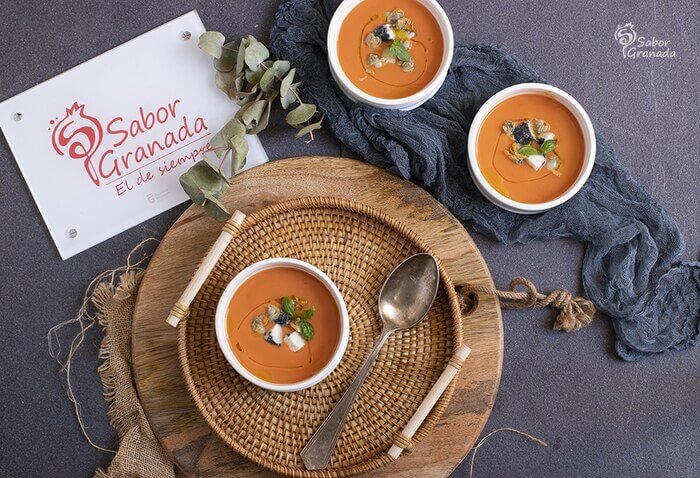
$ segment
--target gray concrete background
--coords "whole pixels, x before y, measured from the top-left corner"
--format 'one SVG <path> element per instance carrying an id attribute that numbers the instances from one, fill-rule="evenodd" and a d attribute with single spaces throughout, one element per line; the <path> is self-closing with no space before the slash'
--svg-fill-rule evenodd
<path id="1" fill-rule="evenodd" d="M 685 259 L 697 260 L 700 247 L 698 183 L 698 160 L 699 12 L 697 0 L 667 2 L 645 1 L 563 2 L 443 0 L 443 6 L 452 19 L 457 43 L 494 42 L 507 46 L 556 85 L 573 94 L 587 109 L 597 129 L 608 137 L 633 175 L 675 216 L 687 241 Z M 510 433 L 496 435 L 478 452 L 475 477 L 647 476 L 679 477 L 700 476 L 700 356 L 697 350 L 661 355 L 632 365 L 614 357 L 612 324 L 604 317 L 575 335 L 550 331 L 551 317 L 548 311 L 504 312 L 505 354 L 501 388 L 485 432 L 511 426 L 542 438 L 551 445 L 545 449 Z M 110 461 L 110 455 L 91 448 L 80 435 L 57 364 L 49 357 L 46 338 L 49 327 L 75 315 L 85 286 L 97 273 L 121 264 L 132 247 L 145 237 L 162 236 L 186 206 L 180 206 L 68 260 L 61 262 L 4 138 L 0 142 L 0 398 L 0 477 L 87 477 Z M 277 3 L 269 0 L 245 1 L 1 1 L 0 11 L 0 100 L 5 99 L 194 8 L 208 27 L 232 37 L 252 33 L 265 40 Z M 580 291 L 580 265 L 584 246 L 568 239 L 508 248 L 475 235 L 496 282 L 503 287 L 513 275 L 529 275 L 542 289 L 562 287 Z M 108 423 L 96 371 L 99 335 L 92 332 L 77 359 L 73 374 L 88 431 L 96 442 L 111 448 L 117 438 Z M 311 154 L 346 154 L 327 132 L 320 133 L 314 143 L 293 142 L 279 117 L 261 138 L 271 158 Z M 631 21 L 640 35 L 670 40 L 676 59 L 624 59 L 613 34 L 617 25 Z M 469 476 L 466 462 L 454 476 Z"/>

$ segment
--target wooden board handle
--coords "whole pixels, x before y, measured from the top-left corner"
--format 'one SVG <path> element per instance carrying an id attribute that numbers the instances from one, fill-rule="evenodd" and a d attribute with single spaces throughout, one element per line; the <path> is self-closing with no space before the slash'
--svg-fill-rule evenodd
<path id="1" fill-rule="evenodd" d="M 166 322 L 175 328 L 183 318 L 187 315 L 189 307 L 193 300 L 226 248 L 230 243 L 238 227 L 242 224 L 245 219 L 245 214 L 239 211 L 235 211 L 231 217 L 225 224 L 222 231 L 214 244 L 212 245 L 207 254 L 178 300 L 171 310 Z"/>
<path id="2" fill-rule="evenodd" d="M 446 389 L 449 384 L 457 373 L 472 350 L 465 345 L 460 345 L 450 359 L 444 371 L 430 390 L 419 407 L 406 425 L 403 430 L 396 438 L 388 453 L 392 459 L 397 459 L 406 448 L 412 447 L 411 439 Z"/>

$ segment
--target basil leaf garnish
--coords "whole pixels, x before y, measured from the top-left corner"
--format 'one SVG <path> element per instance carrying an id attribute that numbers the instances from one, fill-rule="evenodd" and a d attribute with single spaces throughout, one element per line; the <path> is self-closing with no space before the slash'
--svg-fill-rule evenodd
<path id="1" fill-rule="evenodd" d="M 394 40 L 390 48 L 391 53 L 400 61 L 403 62 L 409 61 L 411 58 L 410 54 L 408 50 L 400 40 Z"/>
<path id="2" fill-rule="evenodd" d="M 286 313 L 292 318 L 296 317 L 296 305 L 294 301 L 290 298 L 288 297 L 283 297 L 281 300 L 282 308 L 285 312 Z"/>
<path id="3" fill-rule="evenodd" d="M 530 146 L 525 146 L 521 148 L 518 151 L 519 154 L 527 155 L 527 156 L 540 154 L 541 153 L 534 148 Z"/>
<path id="4" fill-rule="evenodd" d="M 541 146 L 541 153 L 544 154 L 548 153 L 552 151 L 556 148 L 558 142 L 554 139 L 549 139 L 551 140 L 546 140 Z"/>
<path id="5" fill-rule="evenodd" d="M 297 323 L 299 330 L 300 335 L 307 341 L 312 339 L 314 335 L 314 329 L 312 325 L 308 321 L 304 319 L 299 319 Z"/>
<path id="6" fill-rule="evenodd" d="M 315 313 L 315 308 L 313 305 L 312 307 L 301 312 L 300 317 L 301 319 L 306 320 L 312 318 Z"/>

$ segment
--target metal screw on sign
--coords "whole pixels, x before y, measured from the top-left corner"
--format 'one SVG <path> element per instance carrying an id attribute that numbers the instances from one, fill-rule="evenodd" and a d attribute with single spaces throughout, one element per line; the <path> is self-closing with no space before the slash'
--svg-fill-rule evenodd
<path id="1" fill-rule="evenodd" d="M 189 40 L 191 37 L 191 33 L 188 31 L 183 31 L 181 35 L 182 39 L 187 40 Z"/>
<path id="2" fill-rule="evenodd" d="M 17 112 L 13 114 L 13 120 L 16 121 L 21 121 L 22 117 L 22 114 L 19 112 Z"/>
<path id="3" fill-rule="evenodd" d="M 72 238 L 76 238 L 78 234 L 78 232 L 76 229 L 72 228 L 73 229 L 68 230 L 68 237 L 72 239 Z"/>

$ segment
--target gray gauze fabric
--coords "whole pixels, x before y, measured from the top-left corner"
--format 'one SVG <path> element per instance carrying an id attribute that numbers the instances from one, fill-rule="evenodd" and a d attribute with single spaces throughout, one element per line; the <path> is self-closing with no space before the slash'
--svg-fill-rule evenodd
<path id="1" fill-rule="evenodd" d="M 326 54 L 326 32 L 338 0 L 285 0 L 279 8 L 271 31 L 270 45 L 274 57 L 288 59 L 297 69 L 296 76 L 302 83 L 301 94 L 305 101 L 315 103 L 325 115 L 325 125 L 340 141 L 371 163 L 419 183 L 450 209 L 454 215 L 480 232 L 505 244 L 569 237 L 588 243 L 582 273 L 585 292 L 599 310 L 612 317 L 617 335 L 616 351 L 624 360 L 635 360 L 649 354 L 689 348 L 698 342 L 700 315 L 700 262 L 675 263 L 683 250 L 683 241 L 676 222 L 622 167 L 608 142 L 598 134 L 596 163 L 589 181 L 579 193 L 563 205 L 540 215 L 526 216 L 504 211 L 487 201 L 477 190 L 468 173 L 466 139 L 472 119 L 481 105 L 496 92 L 513 84 L 544 81 L 538 74 L 501 48 L 487 45 L 456 47 L 450 73 L 437 95 L 423 106 L 409 112 L 388 111 L 350 102 L 339 89 L 330 75 Z"/>

